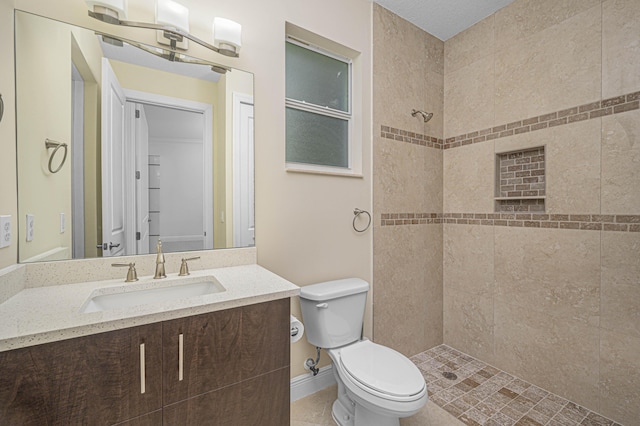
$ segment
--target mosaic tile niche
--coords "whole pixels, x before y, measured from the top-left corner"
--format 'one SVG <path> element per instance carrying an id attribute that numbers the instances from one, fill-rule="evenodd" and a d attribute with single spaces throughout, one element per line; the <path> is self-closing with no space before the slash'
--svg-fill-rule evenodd
<path id="1" fill-rule="evenodd" d="M 496 175 L 495 212 L 501 212 L 544 213 L 545 209 L 545 146 L 523 150 L 496 154 Z"/>

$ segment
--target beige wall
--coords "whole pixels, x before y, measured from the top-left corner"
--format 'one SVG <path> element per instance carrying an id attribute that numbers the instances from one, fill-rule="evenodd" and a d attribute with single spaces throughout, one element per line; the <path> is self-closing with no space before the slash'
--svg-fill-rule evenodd
<path id="1" fill-rule="evenodd" d="M 496 138 L 443 150 L 444 212 L 449 213 L 444 226 L 444 339 L 445 343 L 625 424 L 635 424 L 640 416 L 640 304 L 640 232 L 640 226 L 627 223 L 640 221 L 640 114 L 637 95 L 617 98 L 640 90 L 638 71 L 640 64 L 640 3 L 634 0 L 544 1 L 534 2 L 518 0 L 445 43 L 444 124 L 445 144 L 472 140 L 489 128 Z M 494 217 L 494 154 L 545 145 L 546 163 L 546 213 L 553 216 Z M 485 216 L 491 224 L 510 218 L 509 226 L 480 225 Z M 453 215 L 467 213 L 478 221 L 471 225 Z M 511 125 L 511 134 L 495 127 Z M 544 123 L 539 131 L 533 122 Z M 539 117 L 554 112 L 551 118 Z"/>
<path id="2" fill-rule="evenodd" d="M 413 355 L 442 343 L 442 225 L 434 222 L 431 216 L 442 212 L 442 150 L 427 144 L 425 139 L 442 141 L 443 106 L 443 53 L 444 43 L 374 3 L 374 124 L 373 188 L 374 194 L 374 337 L 377 342 L 390 346 L 407 355 Z M 435 113 L 427 124 L 420 118 L 410 116 L 413 108 Z M 416 223 L 404 224 L 405 220 Z"/>
<path id="3" fill-rule="evenodd" d="M 13 53 L 14 33 L 13 14 L 14 0 L 0 0 L 0 38 L 2 42 L 0 46 L 0 53 L 5 59 L 0 62 L 0 93 L 5 106 L 4 115 L 0 124 L 0 150 L 3 154 L 0 158 L 0 215 L 11 215 L 13 242 L 11 246 L 0 249 L 0 268 L 15 264 L 17 257 L 17 238 L 16 234 L 17 222 L 16 166 L 15 133 L 15 96 L 14 57 Z"/>
<path id="4" fill-rule="evenodd" d="M 310 0 L 276 0 L 267 2 L 256 0 L 207 2 L 192 0 L 183 2 L 190 8 L 192 32 L 206 40 L 209 36 L 210 20 L 216 15 L 239 21 L 243 27 L 243 46 L 240 59 L 231 59 L 193 46 L 194 55 L 254 73 L 255 78 L 256 236 L 259 264 L 299 285 L 350 276 L 372 280 L 372 232 L 358 234 L 350 228 L 355 206 L 371 211 L 371 122 L 370 118 L 371 98 L 371 4 L 365 0 L 331 0 L 321 3 Z M 356 81 L 362 94 L 362 112 L 363 178 L 354 178 L 285 173 L 284 118 L 284 50 L 285 22 L 290 22 L 361 53 L 357 60 L 362 68 L 362 78 Z M 14 145 L 13 124 L 13 24 L 12 7 L 52 17 L 79 25 L 114 32 L 114 27 L 99 23 L 87 17 L 85 3 L 81 0 L 60 0 L 44 2 L 37 0 L 2 1 L 2 40 L 0 52 L 8 61 L 2 61 L 0 87 L 8 109 L 0 128 L 3 152 L 11 153 Z M 16 193 L 14 155 L 2 155 L 0 173 L 4 178 L 0 184 L 3 211 L 15 212 Z M 292 376 L 302 374 L 304 358 L 315 355 L 315 350 L 303 341 L 292 345 Z M 155 1 L 143 0 L 130 3 L 129 20 L 152 20 Z M 16 262 L 16 243 L 11 248 L 0 250 L 0 266 L 8 266 Z M 122 31 L 119 35 L 131 38 L 140 38 L 141 30 Z M 293 300 L 292 313 L 300 316 L 299 301 Z M 367 333 L 371 331 L 369 309 Z M 147 33 L 151 43 L 156 34 Z"/>
<path id="5" fill-rule="evenodd" d="M 26 228 L 25 214 L 34 215 L 34 239 L 28 242 L 23 237 L 19 246 L 20 259 L 29 259 L 53 250 L 60 250 L 66 257 L 70 253 L 72 230 L 70 226 L 61 234 L 59 216 L 62 212 L 71 225 L 71 123 L 72 106 L 71 89 L 72 33 L 67 27 L 55 21 L 40 22 L 35 26 L 33 15 L 20 15 L 15 22 L 19 33 L 16 65 L 20 71 L 16 76 L 18 92 L 17 112 L 18 158 L 21 165 L 18 169 L 18 177 L 24 190 L 18 194 L 19 218 L 15 231 Z M 49 162 L 54 149 L 45 149 L 45 139 L 68 144 L 66 162 L 56 174 L 49 171 Z M 51 164 L 52 170 L 58 168 L 65 154 L 64 148 L 59 148 Z M 40 77 L 45 63 L 47 74 L 60 83 L 55 85 L 47 84 L 48 80 Z M 47 40 L 46 45 L 41 42 Z"/>

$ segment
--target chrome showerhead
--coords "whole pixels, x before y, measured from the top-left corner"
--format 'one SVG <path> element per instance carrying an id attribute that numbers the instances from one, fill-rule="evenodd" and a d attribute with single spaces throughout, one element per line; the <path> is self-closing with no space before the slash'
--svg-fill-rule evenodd
<path id="1" fill-rule="evenodd" d="M 421 115 L 425 123 L 427 122 L 433 117 L 433 113 L 428 113 L 424 111 L 412 109 L 411 115 L 415 117 L 419 114 L 420 115 Z"/>

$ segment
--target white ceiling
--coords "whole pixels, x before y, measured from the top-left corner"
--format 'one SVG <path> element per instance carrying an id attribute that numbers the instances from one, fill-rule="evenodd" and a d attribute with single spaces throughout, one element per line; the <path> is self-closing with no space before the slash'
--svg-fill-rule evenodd
<path id="1" fill-rule="evenodd" d="M 438 38 L 444 41 L 466 29 L 514 1 L 515 0 L 373 0 L 377 3 L 399 16 Z"/>

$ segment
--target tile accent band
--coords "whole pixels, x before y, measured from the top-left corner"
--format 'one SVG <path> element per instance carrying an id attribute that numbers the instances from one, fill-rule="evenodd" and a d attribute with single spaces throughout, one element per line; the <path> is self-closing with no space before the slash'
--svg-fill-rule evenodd
<path id="1" fill-rule="evenodd" d="M 435 137 L 422 134 L 382 125 L 381 128 L 381 137 L 407 143 L 439 149 L 443 149 L 443 140 Z"/>
<path id="2" fill-rule="evenodd" d="M 380 226 L 395 226 L 425 224 L 459 224 L 537 228 L 606 231 L 640 232 L 640 215 L 612 215 L 590 214 L 547 214 L 525 213 L 382 213 L 380 222 Z"/>
<path id="3" fill-rule="evenodd" d="M 640 109 L 640 91 L 639 91 L 578 106 L 501 125 L 448 138 L 444 141 L 443 150 L 491 140 L 572 123 L 633 110 Z"/>
<path id="4" fill-rule="evenodd" d="M 439 149 L 449 149 L 529 132 L 573 123 L 619 113 L 640 109 L 640 91 L 639 91 L 574 107 L 480 130 L 448 138 L 445 140 L 430 136 L 383 125 L 381 127 L 381 137 L 399 141 Z"/>

